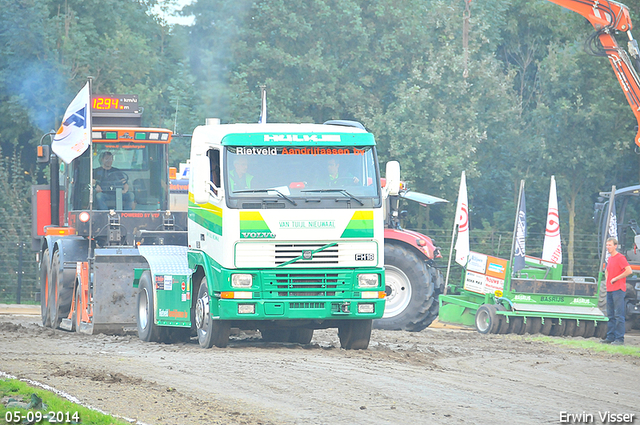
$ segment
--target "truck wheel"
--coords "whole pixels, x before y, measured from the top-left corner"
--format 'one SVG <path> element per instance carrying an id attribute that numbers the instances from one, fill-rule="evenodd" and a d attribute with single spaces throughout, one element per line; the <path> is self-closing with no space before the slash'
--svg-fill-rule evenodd
<path id="1" fill-rule="evenodd" d="M 437 316 L 439 307 L 437 300 L 434 296 L 434 283 L 432 279 L 432 274 L 424 261 L 413 252 L 400 245 L 385 242 L 384 248 L 385 252 L 385 291 L 387 295 L 385 303 L 385 310 L 382 318 L 374 321 L 375 328 L 390 330 L 404 330 L 414 332 L 420 331 L 429 326 Z"/>
<path id="2" fill-rule="evenodd" d="M 58 328 L 61 323 L 63 318 L 66 318 L 69 314 L 71 306 L 71 302 L 73 295 L 73 288 L 69 285 L 65 285 L 64 278 L 63 266 L 60 260 L 60 254 L 58 249 L 53 254 L 49 282 L 50 289 L 49 308 L 49 315 L 52 329 Z"/>
<path id="3" fill-rule="evenodd" d="M 478 309 L 476 313 L 475 320 L 476 329 L 479 333 L 486 334 L 490 333 L 495 334 L 498 330 L 500 325 L 500 321 L 496 313 L 497 309 L 495 305 L 487 304 L 482 304 Z"/>
<path id="4" fill-rule="evenodd" d="M 213 320 L 210 313 L 210 301 L 207 281 L 206 277 L 202 277 L 196 302 L 195 317 L 198 341 L 199 345 L 204 348 L 210 348 L 214 345 L 220 348 L 225 348 L 228 344 L 230 333 L 230 322 L 221 320 Z"/>
<path id="5" fill-rule="evenodd" d="M 310 343 L 313 337 L 314 329 L 300 328 L 295 328 L 291 330 L 289 338 L 289 342 L 301 344 L 305 345 Z"/>
<path id="6" fill-rule="evenodd" d="M 139 288 L 137 300 L 137 329 L 139 337 L 142 341 L 149 342 L 160 342 L 160 327 L 155 324 L 155 307 L 153 293 L 153 286 L 150 271 L 145 271 L 142 275 L 139 282 Z"/>
<path id="7" fill-rule="evenodd" d="M 42 325 L 45 327 L 51 327 L 49 312 L 50 287 L 49 283 L 50 273 L 49 252 L 48 248 L 43 252 L 40 264 L 40 292 L 41 314 Z"/>
<path id="8" fill-rule="evenodd" d="M 342 349 L 351 350 L 367 349 L 369 344 L 372 328 L 372 319 L 366 320 L 356 319 L 358 320 L 345 320 L 338 328 L 338 335 Z"/>

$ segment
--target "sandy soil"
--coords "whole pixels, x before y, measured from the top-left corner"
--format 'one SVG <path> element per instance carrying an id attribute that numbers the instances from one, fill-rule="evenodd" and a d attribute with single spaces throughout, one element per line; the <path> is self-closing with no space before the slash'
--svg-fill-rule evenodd
<path id="1" fill-rule="evenodd" d="M 0 315 L 0 371 L 47 384 L 101 410 L 147 424 L 447 424 L 530 424 L 561 423 L 571 414 L 593 415 L 591 423 L 603 423 L 598 413 L 633 414 L 636 423 L 640 423 L 640 358 L 607 354 L 572 348 L 512 335 L 482 335 L 470 330 L 427 329 L 418 333 L 374 330 L 369 350 L 348 352 L 340 348 L 336 330 L 316 331 L 310 345 L 263 343 L 257 334 L 244 333 L 234 336 L 228 348 L 204 350 L 195 343 L 168 345 L 141 342 L 136 335 L 115 336 L 97 335 L 91 336 L 42 328 L 34 316 Z M 640 346 L 640 334 L 627 335 L 627 345 Z"/>

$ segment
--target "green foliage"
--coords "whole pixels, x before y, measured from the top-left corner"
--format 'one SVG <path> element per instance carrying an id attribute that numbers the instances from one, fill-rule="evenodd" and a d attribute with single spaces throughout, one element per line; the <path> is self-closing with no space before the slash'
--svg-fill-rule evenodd
<path id="1" fill-rule="evenodd" d="M 45 390 L 35 388 L 15 379 L 0 379 L 0 399 L 4 400 L 0 405 L 0 417 L 4 419 L 9 411 L 12 416 L 17 413 L 21 415 L 34 415 L 34 418 L 44 418 L 36 423 L 48 424 L 53 423 L 80 423 L 86 425 L 123 425 L 129 423 L 124 421 L 94 410 L 75 404 L 63 398 Z M 28 403 L 29 408 L 12 406 Z M 21 420 L 11 423 L 27 423 Z M 54 421 L 49 421 L 50 417 Z M 3 403 L 7 402 L 8 406 Z"/>

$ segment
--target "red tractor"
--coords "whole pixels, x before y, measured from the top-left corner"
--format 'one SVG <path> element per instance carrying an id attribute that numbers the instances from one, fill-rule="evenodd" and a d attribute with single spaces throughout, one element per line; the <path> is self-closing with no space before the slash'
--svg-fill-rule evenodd
<path id="1" fill-rule="evenodd" d="M 440 251 L 429 237 L 417 232 L 403 229 L 400 224 L 400 219 L 406 216 L 406 211 L 400 211 L 400 201 L 404 199 L 418 203 L 424 206 L 432 204 L 449 202 L 443 199 L 409 190 L 403 182 L 383 182 L 383 186 L 388 185 L 388 195 L 385 201 L 386 214 L 384 239 L 386 302 L 383 318 L 374 321 L 374 327 L 381 329 L 392 330 L 420 331 L 429 326 L 438 315 L 439 309 L 439 297 L 444 286 L 441 272 L 436 268 L 435 259 L 441 258 Z"/>

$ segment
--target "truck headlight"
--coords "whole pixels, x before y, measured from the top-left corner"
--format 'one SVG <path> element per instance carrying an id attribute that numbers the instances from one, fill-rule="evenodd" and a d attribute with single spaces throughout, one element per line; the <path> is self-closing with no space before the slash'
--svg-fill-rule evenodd
<path id="1" fill-rule="evenodd" d="M 235 288 L 249 288 L 252 286 L 252 282 L 253 278 L 251 274 L 233 274 L 231 280 L 231 286 Z"/>
<path id="2" fill-rule="evenodd" d="M 377 287 L 378 285 L 379 280 L 379 275 L 377 274 L 362 274 L 358 275 L 358 286 L 364 288 L 370 288 Z"/>

